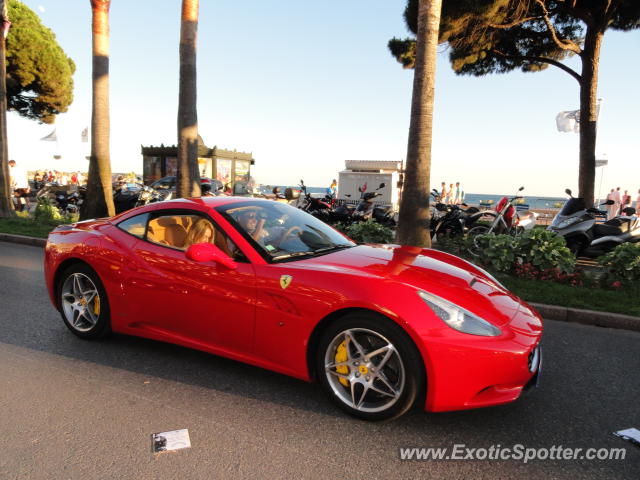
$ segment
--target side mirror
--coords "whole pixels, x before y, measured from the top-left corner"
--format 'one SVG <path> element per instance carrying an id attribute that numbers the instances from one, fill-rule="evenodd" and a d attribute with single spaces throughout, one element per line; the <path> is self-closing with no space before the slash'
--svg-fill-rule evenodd
<path id="1" fill-rule="evenodd" d="M 387 185 L 384 183 L 380 183 L 379 187 L 377 188 L 380 189 L 381 189 L 385 187 Z"/>
<path id="2" fill-rule="evenodd" d="M 303 186 L 304 186 L 304 183 L 302 179 L 300 181 L 300 185 Z"/>
<path id="3" fill-rule="evenodd" d="M 615 204 L 615 201 L 610 199 L 604 202 L 604 205 L 611 205 Z"/>
<path id="4" fill-rule="evenodd" d="M 565 193 L 570 196 L 572 196 L 572 192 L 571 189 L 567 189 L 569 188 L 565 189 Z"/>
<path id="5" fill-rule="evenodd" d="M 520 191 L 524 190 L 525 187 L 523 186 L 521 186 L 518 191 Z"/>
<path id="6" fill-rule="evenodd" d="M 352 196 L 349 194 L 345 194 L 345 197 L 349 198 Z"/>
<path id="7" fill-rule="evenodd" d="M 213 261 L 224 266 L 229 269 L 233 270 L 237 268 L 236 262 L 228 256 L 220 249 L 216 246 L 210 243 L 204 242 L 206 243 L 192 244 L 186 251 L 186 257 L 197 262 L 208 262 Z"/>

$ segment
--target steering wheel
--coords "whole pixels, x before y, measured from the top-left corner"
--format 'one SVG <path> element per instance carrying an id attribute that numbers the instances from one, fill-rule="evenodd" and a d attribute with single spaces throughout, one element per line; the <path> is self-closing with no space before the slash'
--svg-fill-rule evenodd
<path id="1" fill-rule="evenodd" d="M 302 234 L 302 230 L 299 226 L 295 225 L 294 225 L 284 232 L 280 239 L 275 246 L 279 248 L 282 243 L 296 231 L 298 231 Z"/>

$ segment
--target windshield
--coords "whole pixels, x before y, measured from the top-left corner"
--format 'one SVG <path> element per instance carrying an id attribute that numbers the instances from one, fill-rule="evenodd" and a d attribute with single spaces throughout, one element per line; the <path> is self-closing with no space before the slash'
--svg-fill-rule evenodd
<path id="1" fill-rule="evenodd" d="M 224 215 L 267 260 L 278 261 L 291 258 L 320 255 L 341 249 L 352 247 L 356 245 L 331 227 L 314 217 L 298 209 L 283 203 L 268 201 L 249 201 L 218 207 L 217 211 Z"/>
<path id="2" fill-rule="evenodd" d="M 570 198 L 565 204 L 561 210 L 558 215 L 563 216 L 568 216 L 585 209 L 585 204 L 583 198 Z"/>

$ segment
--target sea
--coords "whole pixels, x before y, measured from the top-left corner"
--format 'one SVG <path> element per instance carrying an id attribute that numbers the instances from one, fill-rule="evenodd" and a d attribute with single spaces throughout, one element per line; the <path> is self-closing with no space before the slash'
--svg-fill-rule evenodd
<path id="1" fill-rule="evenodd" d="M 528 196 L 524 195 L 524 199 L 518 200 L 518 205 L 526 206 L 530 209 L 560 209 L 568 199 L 565 197 L 548 197 Z M 483 194 L 469 193 L 465 195 L 465 204 L 472 206 L 483 206 L 494 207 L 504 196 L 511 198 L 515 194 Z M 308 186 L 306 190 L 314 196 L 320 196 L 326 194 L 328 188 L 324 187 L 312 187 Z M 273 186 L 261 186 L 265 193 L 271 193 Z M 280 186 L 281 191 L 283 194 L 287 186 Z M 299 186 L 290 186 L 295 189 L 299 189 Z"/>

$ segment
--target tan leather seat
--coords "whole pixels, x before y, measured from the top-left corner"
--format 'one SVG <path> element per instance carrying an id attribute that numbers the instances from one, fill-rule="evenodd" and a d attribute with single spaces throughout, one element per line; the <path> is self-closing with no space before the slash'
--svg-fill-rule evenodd
<path id="1" fill-rule="evenodd" d="M 186 229 L 183 225 L 183 216 L 165 216 L 154 219 L 149 222 L 148 239 L 153 242 L 178 248 L 183 248 L 187 233 Z"/>

